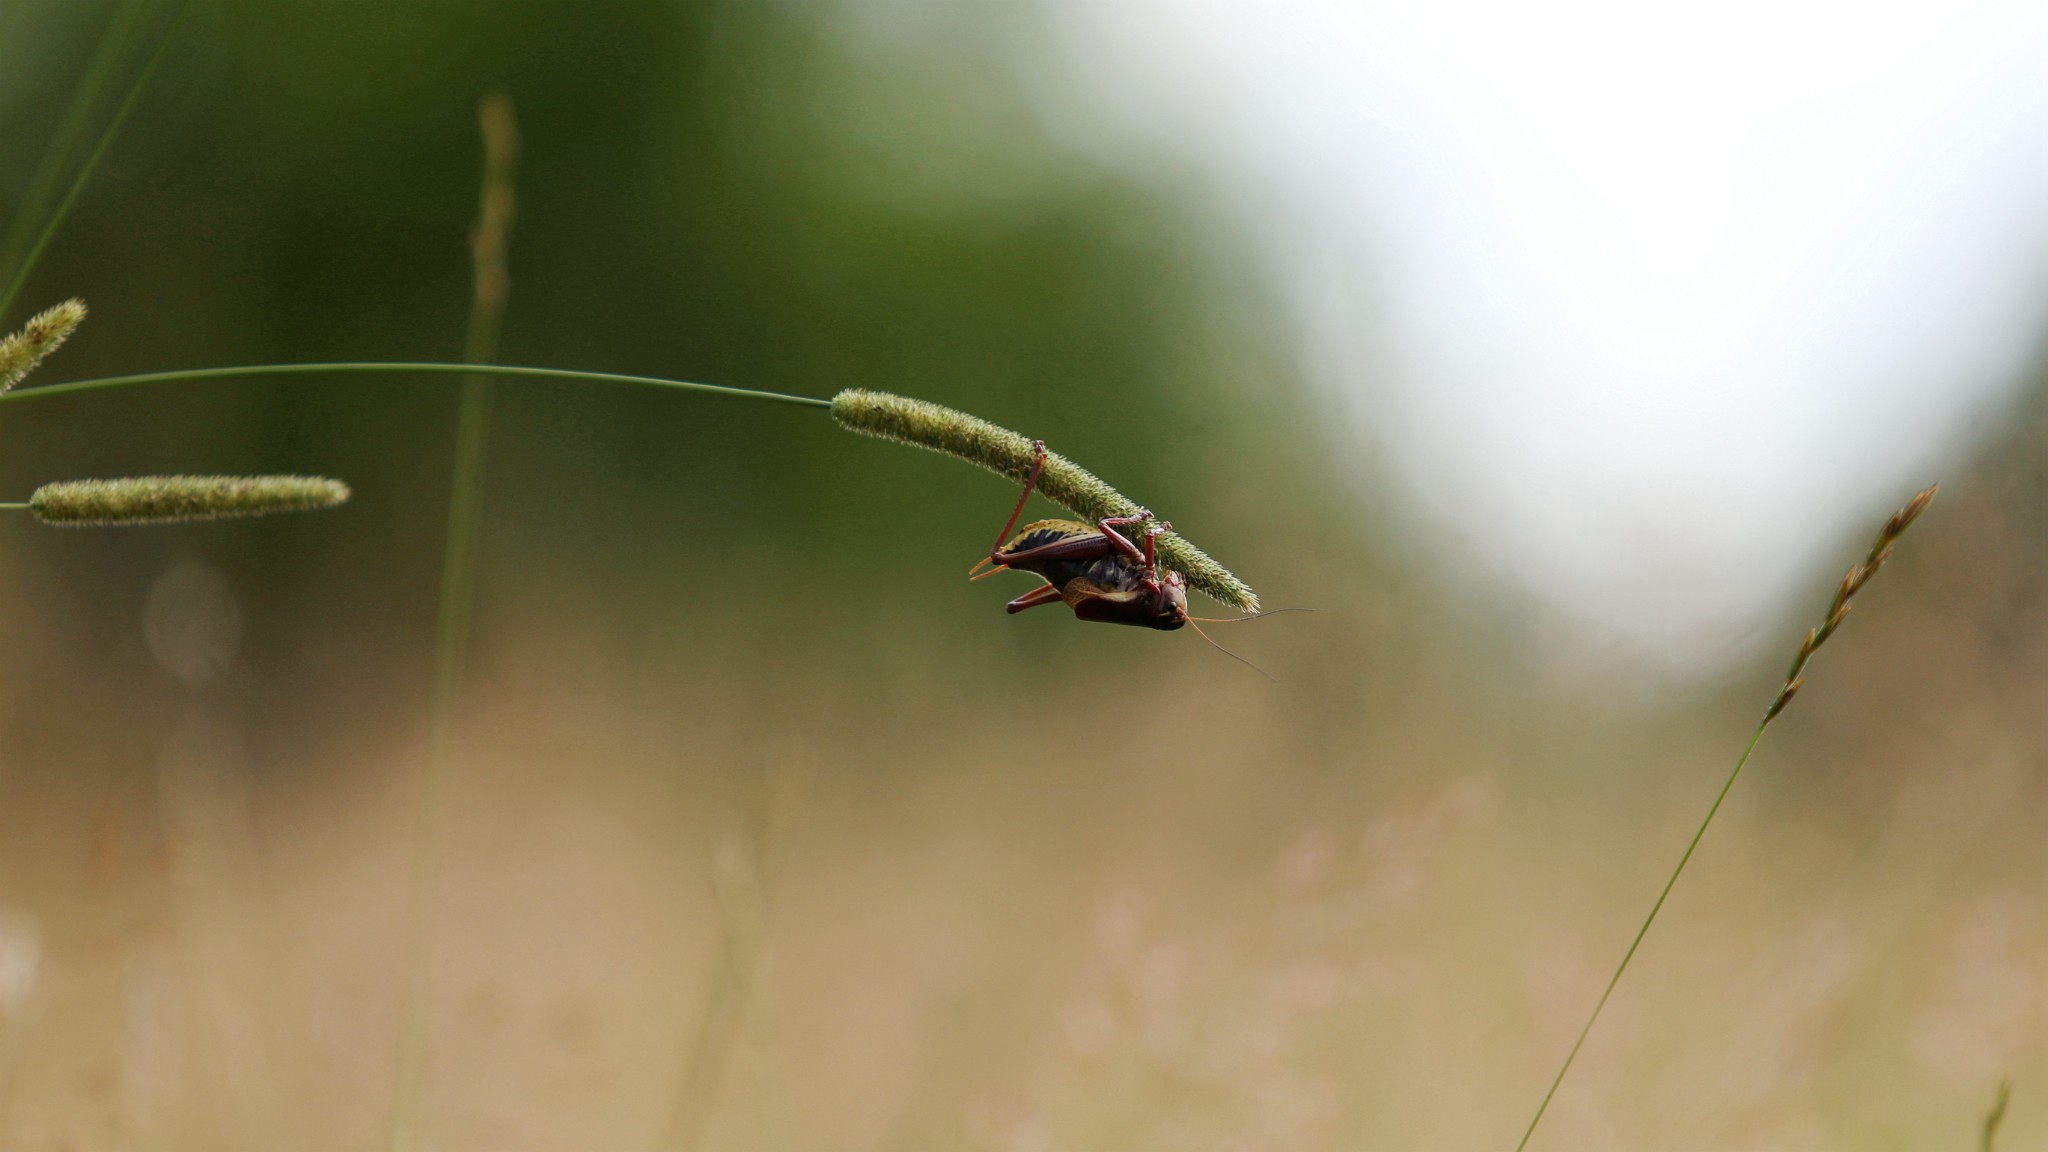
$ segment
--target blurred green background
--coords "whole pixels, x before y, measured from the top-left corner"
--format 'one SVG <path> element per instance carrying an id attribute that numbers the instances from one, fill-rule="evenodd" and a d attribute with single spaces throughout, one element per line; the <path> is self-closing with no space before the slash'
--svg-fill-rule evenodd
<path id="1" fill-rule="evenodd" d="M 480 96 L 508 93 L 525 139 L 501 360 L 808 393 L 875 387 L 948 403 L 1044 438 L 1164 514 L 1278 605 L 1319 609 L 1217 636 L 1275 673 L 1271 685 L 1197 640 L 999 611 L 1022 586 L 967 583 L 1015 491 L 956 461 L 845 435 L 819 411 L 627 388 L 509 382 L 495 386 L 472 655 L 446 792 L 427 791 L 431 645 L 454 439 L 454 382 L 406 376 L 205 382 L 0 407 L 0 489 L 124 472 L 293 470 L 345 477 L 357 497 L 331 515 L 98 534 L 9 521 L 0 582 L 0 1143 L 11 1148 L 1507 1148 L 1777 679 L 1778 661 L 1674 686 L 1620 666 L 1558 674 L 1524 605 L 1441 563 L 1358 485 L 1372 474 L 1300 379 L 1283 310 L 1199 186 L 1105 171 L 1043 130 L 1005 61 L 1038 31 L 1029 6 L 935 15 L 892 44 L 831 3 L 197 2 L 5 325 L 75 293 L 93 318 L 32 384 L 162 368 L 285 361 L 459 358 L 469 302 Z M 2042 772 L 2048 426 L 2036 388 L 1917 527 L 1772 736 L 1633 969 L 1537 1141 L 1549 1148 L 1967 1147 L 2002 1075 L 2016 1084 L 2007 1148 L 2048 1139 L 2048 775 Z M 0 6 L 0 239 L 20 231 L 43 162 L 110 26 L 139 21 L 87 113 L 89 147 L 159 37 L 170 5 L 12 0 Z M 398 1085 L 407 1035 L 425 1038 L 415 1107 Z M 1787 654 L 1833 575 L 1784 622 Z"/>

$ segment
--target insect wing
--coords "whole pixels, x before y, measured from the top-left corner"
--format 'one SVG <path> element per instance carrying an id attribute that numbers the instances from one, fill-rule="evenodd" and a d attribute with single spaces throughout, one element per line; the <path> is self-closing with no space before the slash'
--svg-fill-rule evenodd
<path id="1" fill-rule="evenodd" d="M 1070 550 L 1089 551 L 1089 542 L 1106 544 L 1099 530 L 1078 522 L 1062 520 L 1043 520 L 1027 525 L 999 551 L 999 556 L 1006 560 L 1028 554 L 1053 558 L 1055 554 L 1042 551 L 1059 545 L 1057 552 L 1063 556 L 1071 555 Z"/>

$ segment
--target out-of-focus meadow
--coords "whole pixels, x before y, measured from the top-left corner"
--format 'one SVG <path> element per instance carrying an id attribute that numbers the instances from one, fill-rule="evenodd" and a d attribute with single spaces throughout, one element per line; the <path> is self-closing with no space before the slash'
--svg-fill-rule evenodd
<path id="1" fill-rule="evenodd" d="M 1293 615 L 1215 635 L 1274 673 L 1271 684 L 1185 634 L 1081 626 L 1061 609 L 1005 617 L 1022 581 L 966 582 L 1016 493 L 956 461 L 846 435 L 818 411 L 598 385 L 496 385 L 471 654 L 445 790 L 426 789 L 432 644 L 457 389 L 438 378 L 244 379 L 13 403 L 0 408 L 0 493 L 83 475 L 294 470 L 345 477 L 357 497 L 337 513 L 103 534 L 0 525 L 0 1147 L 33 1149 L 403 1147 L 445 1149 L 1507 1149 L 1837 577 L 1891 506 L 1878 504 L 1786 611 L 1768 658 L 1703 682 L 1550 655 L 1559 632 L 1419 540 L 1300 373 L 1287 321 L 1213 201 L 1103 168 L 1046 131 L 1000 66 L 1031 18 L 928 21 L 912 46 L 879 47 L 834 5 L 759 3 L 198 3 L 10 317 L 75 293 L 94 315 L 32 384 L 129 371 L 274 361 L 458 358 L 465 340 L 480 95 L 509 93 L 525 139 L 501 359 L 824 395 L 864 386 L 946 402 L 1044 438 L 1159 511 Z M 1993 424 L 1810 673 L 1651 934 L 1533 1145 L 1561 1149 L 1898 1149 L 1970 1146 L 2002 1076 L 2015 1085 L 2004 1148 L 2048 1141 L 2048 392 L 2036 387 Z M 4 238 L 120 4 L 22 0 L 0 5 L 0 238 Z M 123 54 L 99 124 L 147 51 Z M 421 1040 L 418 1081 L 401 1088 L 407 1036 Z"/>

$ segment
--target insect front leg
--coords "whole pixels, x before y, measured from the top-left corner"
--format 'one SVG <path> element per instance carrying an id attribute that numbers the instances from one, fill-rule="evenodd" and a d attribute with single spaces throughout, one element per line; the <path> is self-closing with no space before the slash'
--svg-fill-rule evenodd
<path id="1" fill-rule="evenodd" d="M 1115 529 L 1146 523 L 1154 518 L 1149 511 L 1141 508 L 1131 516 L 1104 518 L 1098 521 L 1099 530 L 1132 562 L 1149 564 L 1149 532 L 1147 550 L 1142 551 Z"/>
<path id="2" fill-rule="evenodd" d="M 1030 608 L 1062 601 L 1060 590 L 1048 582 L 1033 590 L 1006 603 L 1006 613 L 1015 614 Z"/>
<path id="3" fill-rule="evenodd" d="M 1157 569 L 1155 544 L 1157 537 L 1171 531 L 1172 527 L 1171 522 L 1159 521 L 1149 527 L 1145 535 L 1143 560 L 1148 575 L 1156 577 Z"/>

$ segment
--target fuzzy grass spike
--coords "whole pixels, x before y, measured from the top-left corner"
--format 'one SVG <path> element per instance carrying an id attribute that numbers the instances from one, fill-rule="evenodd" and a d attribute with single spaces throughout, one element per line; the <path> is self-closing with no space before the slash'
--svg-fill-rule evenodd
<path id="1" fill-rule="evenodd" d="M 177 475 L 65 481 L 43 485 L 33 493 L 27 507 L 43 523 L 66 526 L 123 526 L 235 518 L 332 507 L 345 502 L 351 494 L 347 484 L 328 478 L 287 475 L 239 476 L 207 476 Z"/>
<path id="2" fill-rule="evenodd" d="M 944 406 L 887 393 L 855 389 L 839 392 L 831 402 L 832 415 L 842 426 L 859 433 L 944 453 L 980 466 L 1020 485 L 1027 480 L 1036 457 L 1031 439 L 981 419 Z M 1137 514 L 1141 507 L 1084 468 L 1049 450 L 1037 488 L 1044 496 L 1090 521 Z M 1219 601 L 1253 614 L 1259 610 L 1259 599 L 1248 585 L 1179 535 L 1170 531 L 1156 538 L 1161 564 L 1182 574 L 1191 586 Z"/>
<path id="3" fill-rule="evenodd" d="M 20 383 L 46 357 L 60 347 L 85 318 L 87 311 L 83 301 L 73 298 L 33 316 L 21 330 L 0 340 L 0 394 Z"/>

